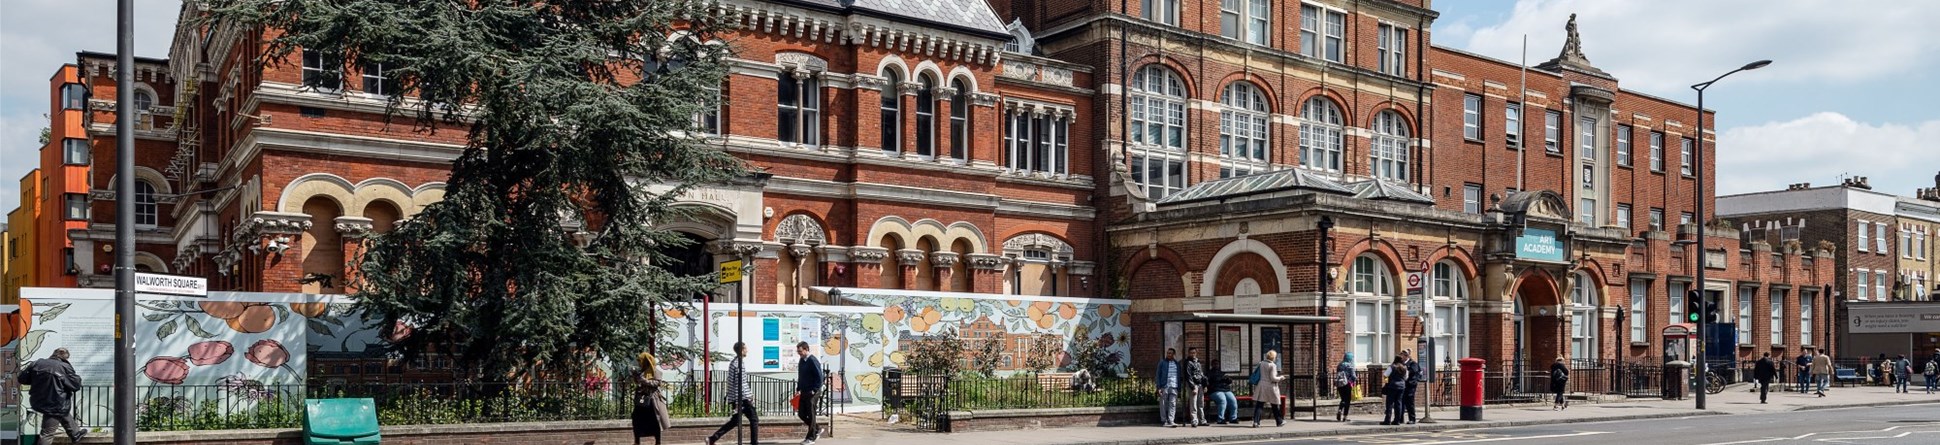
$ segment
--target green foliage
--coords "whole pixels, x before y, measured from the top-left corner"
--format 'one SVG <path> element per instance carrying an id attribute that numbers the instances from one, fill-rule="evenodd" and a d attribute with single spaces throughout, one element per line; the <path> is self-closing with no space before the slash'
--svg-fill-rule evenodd
<path id="1" fill-rule="evenodd" d="M 1073 391 L 1063 388 L 1044 388 L 1035 375 L 1020 373 L 1000 378 L 984 378 L 970 377 L 955 379 L 950 384 L 952 410 L 971 410 L 1092 407 L 1153 405 L 1157 403 L 1154 385 L 1148 380 L 1123 379 L 1101 382 L 1097 391 Z"/>
<path id="2" fill-rule="evenodd" d="M 906 339 L 904 344 L 910 350 L 907 356 L 907 373 L 915 375 L 955 375 L 964 370 L 964 353 L 967 349 L 967 345 L 954 326 L 944 326 L 936 333 L 930 334 L 919 339 Z"/>
<path id="3" fill-rule="evenodd" d="M 1094 338 L 1080 337 L 1073 342 L 1071 352 L 1074 359 L 1071 367 L 1074 372 L 1079 369 L 1089 370 L 1090 374 L 1102 380 L 1109 380 L 1119 375 L 1112 371 L 1114 367 L 1110 359 L 1110 350 Z"/>
<path id="4" fill-rule="evenodd" d="M 175 431 L 198 430 L 273 428 L 289 428 L 300 427 L 304 414 L 301 399 L 290 397 L 270 397 L 243 408 L 217 400 L 204 400 L 197 402 L 182 398 L 161 397 L 143 401 L 138 407 L 136 423 L 141 431 Z"/>
<path id="5" fill-rule="evenodd" d="M 727 24 L 716 5 L 698 0 L 569 2 L 526 0 L 484 2 L 461 0 L 200 0 L 206 24 L 275 29 L 260 56 L 265 63 L 291 65 L 307 50 L 350 69 L 381 63 L 399 94 L 388 99 L 388 115 L 412 117 L 420 131 L 467 127 L 467 147 L 453 164 L 445 197 L 390 233 L 369 239 L 357 266 L 362 283 L 353 283 L 361 309 L 383 314 L 388 338 L 402 321 L 412 333 L 391 346 L 406 359 L 434 348 L 455 352 L 474 380 L 505 382 L 534 376 L 571 378 L 583 375 L 604 358 L 631 358 L 657 339 L 671 335 L 670 325 L 653 323 L 657 308 L 680 304 L 713 287 L 712 277 L 679 277 L 661 266 L 674 262 L 664 251 L 687 244 L 680 234 L 655 227 L 691 216 L 672 206 L 691 186 L 722 183 L 746 174 L 742 164 L 692 131 L 694 114 L 714 109 L 725 68 L 726 47 L 711 43 Z M 307 80 L 310 89 L 340 81 L 336 70 L 325 70 L 324 78 Z M 675 60 L 681 67 L 664 71 L 648 61 Z M 663 354 L 679 346 L 659 345 Z"/>
<path id="6" fill-rule="evenodd" d="M 987 338 L 976 341 L 978 347 L 971 358 L 971 366 L 974 371 L 984 377 L 991 377 L 995 375 L 995 371 L 1002 359 L 1004 342 L 1001 337 L 996 338 Z"/>

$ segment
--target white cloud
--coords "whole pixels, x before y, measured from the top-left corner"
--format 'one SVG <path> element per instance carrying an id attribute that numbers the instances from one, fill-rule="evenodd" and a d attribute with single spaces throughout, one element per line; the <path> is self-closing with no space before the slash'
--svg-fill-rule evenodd
<path id="1" fill-rule="evenodd" d="M 18 179 L 38 165 L 38 131 L 47 125 L 49 78 L 62 64 L 75 63 L 75 53 L 83 50 L 112 53 L 116 50 L 116 3 L 108 0 L 6 0 L 0 6 L 0 213 L 18 206 Z M 135 43 L 137 56 L 164 58 L 171 43 L 180 6 L 180 0 L 140 0 L 135 2 Z"/>
<path id="2" fill-rule="evenodd" d="M 1931 187 L 1933 175 L 1940 172 L 1940 120 L 1932 120 L 1912 125 L 1862 123 L 1838 113 L 1823 112 L 1784 122 L 1774 122 L 1727 129 L 1721 133 L 1718 148 L 1718 195 L 1781 189 L 1787 184 L 1810 181 L 1819 186 L 1836 183 L 1840 175 L 1869 177 L 1875 191 L 1910 196 L 1916 188 Z"/>
<path id="3" fill-rule="evenodd" d="M 1835 2 L 1808 0 L 1621 0 L 1519 0 L 1507 21 L 1475 29 L 1466 42 L 1446 40 L 1450 44 L 1504 60 L 1519 60 L 1523 35 L 1529 37 L 1529 59 L 1532 64 L 1554 58 L 1565 39 L 1564 25 L 1571 13 L 1577 14 L 1584 53 L 1598 66 L 1621 80 L 1623 87 L 1661 94 L 1686 95 L 1689 86 L 1754 60 L 1774 59 L 1773 68 L 1737 75 L 1734 82 L 1767 81 L 1850 84 L 1902 75 L 1921 68 L 1932 69 L 1940 58 L 1940 26 L 1932 26 L 1932 17 L 1940 17 L 1940 2 L 1911 2 L 1895 0 L 1854 0 Z"/>

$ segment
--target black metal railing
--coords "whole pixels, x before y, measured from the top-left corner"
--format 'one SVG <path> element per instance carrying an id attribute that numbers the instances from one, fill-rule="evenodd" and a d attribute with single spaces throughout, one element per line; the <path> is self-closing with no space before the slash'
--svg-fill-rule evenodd
<path id="1" fill-rule="evenodd" d="M 1150 406 L 1158 403 L 1156 386 L 1148 379 L 1110 379 L 1096 382 L 1094 387 L 1074 389 L 1066 382 L 1042 379 L 1026 372 L 1003 377 L 925 376 L 906 375 L 899 377 L 898 382 L 885 389 L 890 403 L 889 409 L 910 416 L 917 428 L 927 430 L 941 430 L 941 417 L 951 411 L 1126 406 Z"/>
<path id="2" fill-rule="evenodd" d="M 301 427 L 306 398 L 374 398 L 380 425 L 397 425 L 629 419 L 633 408 L 631 382 L 596 382 L 524 383 L 438 382 L 318 382 L 311 385 L 193 385 L 145 386 L 138 389 L 137 426 L 146 431 L 277 428 Z M 720 401 L 729 389 L 724 379 L 705 384 L 699 381 L 670 381 L 663 387 L 671 417 L 716 417 L 729 415 L 729 406 Z M 749 384 L 757 410 L 764 414 L 792 413 L 796 382 L 751 376 Z M 75 396 L 83 420 L 111 418 L 112 388 L 105 386 L 84 386 Z M 821 414 L 831 412 L 832 398 L 824 391 L 818 399 Z"/>

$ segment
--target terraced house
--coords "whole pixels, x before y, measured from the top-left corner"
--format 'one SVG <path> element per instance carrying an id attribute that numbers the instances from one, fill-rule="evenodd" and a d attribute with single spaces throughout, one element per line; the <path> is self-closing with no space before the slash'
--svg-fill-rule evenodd
<path id="1" fill-rule="evenodd" d="M 1198 1 L 725 0 L 738 31 L 723 41 L 736 51 L 717 112 L 696 117 L 696 126 L 763 174 L 699 189 L 684 200 L 703 216 L 667 224 L 701 242 L 677 255 L 686 273 L 701 274 L 730 259 L 754 264 L 749 282 L 720 294 L 759 303 L 826 304 L 829 289 L 1129 299 L 1133 368 L 1148 368 L 1167 345 L 1233 352 L 1221 367 L 1238 371 L 1269 349 L 1286 351 L 1298 375 L 1350 353 L 1369 364 L 1433 338 L 1437 365 L 1473 355 L 1499 369 L 1564 356 L 1595 366 L 1614 361 L 1658 362 L 1667 353 L 1662 333 L 1686 320 L 1685 297 L 1697 289 L 1737 327 L 1735 358 L 1829 346 L 1835 253 L 1799 243 L 1752 241 L 1693 204 L 1711 201 L 1714 137 L 1689 104 L 1621 88 L 1619 77 L 1592 64 L 1574 25 L 1556 58 L 1532 68 L 1436 45 L 1429 31 L 1438 14 L 1427 0 Z M 441 198 L 449 163 L 461 149 L 461 128 L 427 134 L 384 121 L 382 97 L 398 94 L 381 65 L 348 66 L 308 50 L 278 65 L 258 62 L 262 34 L 232 26 L 195 27 L 193 3 L 185 7 L 168 59 L 143 60 L 138 88 L 147 91 L 138 155 L 141 264 L 153 271 L 210 277 L 216 289 L 340 294 L 361 237 L 390 228 Z M 38 286 L 106 286 L 112 221 L 112 102 L 108 57 L 84 52 L 51 83 L 54 111 L 72 121 L 43 151 L 41 177 L 73 177 L 37 191 L 36 232 L 32 266 L 69 282 L 33 281 Z M 304 88 L 329 71 L 344 73 L 344 81 Z M 1422 289 L 1419 316 L 1406 305 L 1410 288 Z M 1615 39 L 1620 30 L 1582 30 L 1581 35 Z M 1699 229 L 1712 234 L 1703 246 L 1691 241 Z"/>

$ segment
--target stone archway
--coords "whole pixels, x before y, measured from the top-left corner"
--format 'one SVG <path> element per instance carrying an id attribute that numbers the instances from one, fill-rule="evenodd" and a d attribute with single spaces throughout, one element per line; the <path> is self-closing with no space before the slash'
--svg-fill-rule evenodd
<path id="1" fill-rule="evenodd" d="M 1559 306 L 1563 301 L 1554 277 L 1541 271 L 1531 271 L 1518 280 L 1511 297 L 1514 307 L 1512 332 L 1515 347 L 1511 365 L 1517 375 L 1525 375 L 1538 371 L 1546 370 L 1555 357 L 1566 355 L 1567 351 L 1564 336 L 1567 332 L 1564 323 L 1566 314 L 1558 313 Z M 1541 388 L 1525 388 L 1525 390 L 1544 390 Z"/>

